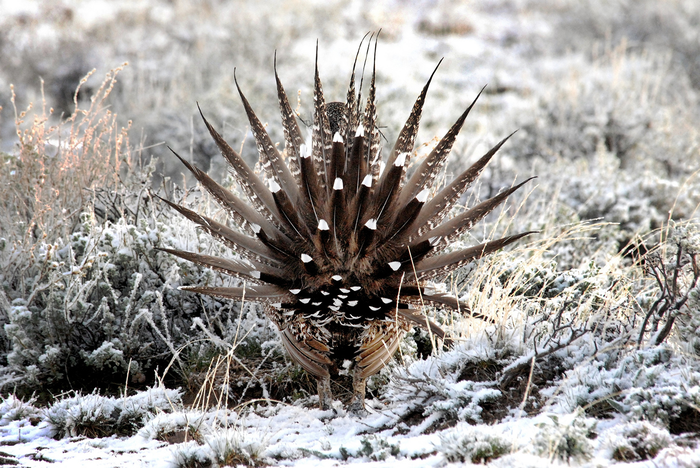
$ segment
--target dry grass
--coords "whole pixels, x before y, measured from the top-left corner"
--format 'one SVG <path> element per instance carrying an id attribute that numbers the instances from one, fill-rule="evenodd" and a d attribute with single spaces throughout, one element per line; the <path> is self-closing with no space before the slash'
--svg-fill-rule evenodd
<path id="1" fill-rule="evenodd" d="M 12 155 L 3 154 L 0 169 L 0 237 L 4 242 L 0 251 L 0 267 L 4 273 L 4 280 L 10 289 L 25 292 L 24 279 L 36 273 L 26 270 L 35 263 L 29 260 L 36 256 L 38 250 L 72 234 L 80 220 L 80 216 L 93 203 L 95 190 L 115 191 L 121 185 L 120 173 L 133 165 L 132 154 L 127 128 L 117 125 L 117 116 L 110 111 L 107 100 L 115 85 L 123 66 L 110 71 L 91 99 L 87 107 L 80 107 L 77 97 L 81 87 L 95 71 L 84 77 L 74 96 L 75 111 L 68 119 L 52 125 L 56 119 L 53 108 L 47 109 L 45 99 L 38 111 L 31 102 L 24 110 L 19 110 L 13 87 L 12 100 L 18 147 Z"/>

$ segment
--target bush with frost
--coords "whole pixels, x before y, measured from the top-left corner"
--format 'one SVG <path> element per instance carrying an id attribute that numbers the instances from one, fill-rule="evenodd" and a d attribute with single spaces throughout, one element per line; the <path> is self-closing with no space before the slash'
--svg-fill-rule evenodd
<path id="1" fill-rule="evenodd" d="M 462 463 L 466 462 L 486 464 L 493 460 L 513 451 L 518 447 L 498 433 L 485 426 L 477 428 L 459 426 L 441 434 L 439 450 L 448 462 L 453 463 L 458 462 Z"/>
<path id="2" fill-rule="evenodd" d="M 119 68 L 111 73 L 86 106 L 77 100 L 72 117 L 52 127 L 50 111 L 18 111 L 15 123 L 19 140 L 16 153 L 4 156 L 0 171 L 0 333 L 0 389 L 14 388 L 27 394 L 72 388 L 90 391 L 118 382 L 136 386 L 154 382 L 156 368 L 163 372 L 173 362 L 176 370 L 187 369 L 187 363 L 246 340 L 258 342 L 258 333 L 269 336 L 256 308 L 247 307 L 245 333 L 236 340 L 238 305 L 177 291 L 179 285 L 196 283 L 213 285 L 221 282 L 220 276 L 157 250 L 161 246 L 221 255 L 220 248 L 149 194 L 155 163 L 143 167 L 128 140 L 128 128 L 120 128 L 107 105 Z M 173 186 L 168 189 L 171 197 L 185 199 L 185 203 L 209 203 L 206 199 Z"/>
<path id="3" fill-rule="evenodd" d="M 86 395 L 78 394 L 60 399 L 47 408 L 44 413 L 44 418 L 48 423 L 54 437 L 59 438 L 67 436 L 85 436 L 91 438 L 109 437 L 113 435 L 125 436 L 135 434 L 148 419 L 159 413 L 170 412 L 180 405 L 181 392 L 177 390 L 170 390 L 160 387 L 155 387 L 135 395 L 120 398 L 104 396 L 94 393 Z"/>
<path id="4" fill-rule="evenodd" d="M 611 452 L 610 456 L 614 460 L 620 462 L 627 462 L 640 461 L 652 459 L 662 450 L 672 444 L 672 437 L 666 429 L 657 427 L 645 421 L 636 421 L 611 428 L 602 435 L 602 446 Z"/>

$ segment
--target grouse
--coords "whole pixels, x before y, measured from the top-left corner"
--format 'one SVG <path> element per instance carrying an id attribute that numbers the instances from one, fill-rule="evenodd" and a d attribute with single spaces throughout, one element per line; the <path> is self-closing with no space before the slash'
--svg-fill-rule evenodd
<path id="1" fill-rule="evenodd" d="M 478 95 L 429 154 L 407 175 L 426 95 L 436 69 L 432 72 L 385 162 L 382 158 L 375 100 L 376 45 L 366 106 L 361 106 L 362 84 L 356 93 L 355 79 L 356 55 L 345 102 L 325 102 L 318 70 L 318 45 L 316 51 L 313 102 L 314 107 L 311 137 L 305 140 L 278 75 L 275 57 L 274 69 L 285 142 L 284 151 L 279 151 L 234 79 L 255 139 L 263 174 L 257 175 L 198 110 L 217 146 L 233 170 L 237 182 L 248 199 L 248 203 L 213 180 L 208 174 L 176 155 L 227 212 L 235 228 L 164 199 L 166 203 L 237 253 L 234 259 L 170 249 L 165 252 L 244 280 L 241 287 L 187 286 L 182 290 L 228 298 L 262 302 L 267 317 L 277 326 L 283 345 L 293 360 L 316 378 L 320 408 L 331 408 L 330 378 L 347 369 L 353 376 L 353 395 L 347 408 L 354 413 L 363 413 L 366 379 L 381 370 L 393 356 L 407 330 L 419 325 L 443 340 L 446 334 L 415 307 L 426 303 L 467 312 L 467 306 L 454 297 L 424 288 L 426 280 L 437 278 L 530 234 L 526 232 L 489 241 L 461 250 L 451 250 L 451 244 L 524 184 L 518 184 L 452 217 L 451 209 L 510 135 L 498 143 L 481 158 L 440 190 L 433 185 Z"/>

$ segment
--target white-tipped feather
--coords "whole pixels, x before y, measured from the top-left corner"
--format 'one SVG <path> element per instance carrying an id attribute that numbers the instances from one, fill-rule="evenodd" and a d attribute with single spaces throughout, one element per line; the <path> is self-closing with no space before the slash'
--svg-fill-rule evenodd
<path id="1" fill-rule="evenodd" d="M 341 178 L 339 177 L 337 177 L 334 182 L 333 187 L 334 190 L 343 190 L 343 182 Z"/>
<path id="2" fill-rule="evenodd" d="M 270 190 L 272 193 L 276 193 L 281 190 L 281 188 L 279 184 L 274 180 L 270 180 L 269 185 Z"/>
<path id="3" fill-rule="evenodd" d="M 394 166 L 399 167 L 403 166 L 405 163 L 408 153 L 404 152 L 398 155 L 394 162 Z"/>
<path id="4" fill-rule="evenodd" d="M 416 196 L 416 200 L 420 202 L 421 203 L 425 203 L 429 195 L 430 191 L 429 189 L 424 189 Z"/>

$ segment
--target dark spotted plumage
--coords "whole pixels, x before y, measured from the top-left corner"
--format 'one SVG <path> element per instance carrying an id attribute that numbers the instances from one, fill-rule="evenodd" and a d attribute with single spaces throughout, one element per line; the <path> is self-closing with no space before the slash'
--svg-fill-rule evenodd
<path id="1" fill-rule="evenodd" d="M 258 149 L 263 175 L 259 178 L 203 116 L 205 124 L 249 199 L 249 204 L 212 180 L 208 175 L 182 159 L 183 163 L 230 214 L 237 230 L 166 200 L 168 204 L 233 249 L 239 255 L 236 259 L 219 258 L 190 252 L 165 250 L 180 257 L 245 280 L 242 287 L 185 287 L 189 291 L 236 299 L 244 298 L 265 304 L 266 315 L 278 326 L 283 344 L 294 360 L 318 379 L 320 407 L 330 408 L 330 377 L 348 365 L 353 375 L 354 395 L 349 407 L 356 413 L 364 408 L 365 381 L 390 361 L 404 333 L 413 326 L 422 326 L 443 339 L 444 332 L 413 307 L 425 303 L 466 311 L 467 307 L 454 297 L 424 289 L 423 281 L 442 275 L 505 246 L 530 233 L 523 233 L 487 242 L 462 250 L 443 252 L 448 245 L 506 199 L 522 183 L 447 220 L 448 213 L 507 138 L 440 190 L 433 189 L 434 179 L 443 166 L 455 140 L 474 103 L 470 105 L 427 157 L 419 164 L 410 177 L 406 176 L 430 79 L 423 88 L 381 171 L 380 138 L 375 107 L 375 73 L 373 69 L 366 106 L 361 110 L 360 97 L 356 95 L 354 65 L 346 101 L 326 103 L 316 65 L 313 126 L 310 138 L 305 140 L 274 67 L 285 138 L 284 156 L 279 152 L 239 88 L 240 93 Z"/>

